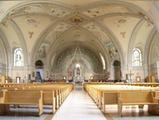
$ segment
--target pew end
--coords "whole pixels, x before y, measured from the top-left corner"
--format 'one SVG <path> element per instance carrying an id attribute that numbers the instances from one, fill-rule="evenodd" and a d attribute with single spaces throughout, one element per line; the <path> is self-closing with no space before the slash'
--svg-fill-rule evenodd
<path id="1" fill-rule="evenodd" d="M 41 91 L 30 91 L 18 90 L 14 91 L 15 90 L 11 91 L 7 91 L 3 92 L 3 97 L 4 101 L 0 103 L 2 106 L 17 105 L 34 105 L 38 106 L 38 115 L 40 116 L 43 112 L 43 92 Z M 6 113 L 9 112 L 9 109 L 4 109 L 7 111 L 5 111 Z"/>
<path id="2" fill-rule="evenodd" d="M 102 96 L 102 104 L 101 102 L 102 106 L 102 110 L 105 114 L 106 110 L 106 109 L 105 105 L 109 105 L 116 104 L 118 99 L 117 100 L 117 95 L 119 94 L 115 93 L 109 92 L 104 92 Z"/>

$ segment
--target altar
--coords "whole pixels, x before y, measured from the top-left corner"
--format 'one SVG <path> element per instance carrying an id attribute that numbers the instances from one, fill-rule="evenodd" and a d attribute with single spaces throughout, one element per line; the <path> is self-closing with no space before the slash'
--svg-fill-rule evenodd
<path id="1" fill-rule="evenodd" d="M 75 76 L 73 79 L 74 83 L 83 83 L 84 81 L 84 77 L 82 76 Z"/>

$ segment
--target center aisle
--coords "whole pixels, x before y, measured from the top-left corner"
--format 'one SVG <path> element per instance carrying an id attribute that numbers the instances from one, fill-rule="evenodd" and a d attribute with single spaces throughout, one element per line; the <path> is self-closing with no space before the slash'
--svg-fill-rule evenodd
<path id="1" fill-rule="evenodd" d="M 60 108 L 55 114 L 52 120 L 106 120 L 106 119 L 102 113 L 97 107 L 93 101 L 88 95 L 88 94 L 83 91 L 82 88 L 83 87 L 76 87 L 74 91 L 70 94 Z"/>

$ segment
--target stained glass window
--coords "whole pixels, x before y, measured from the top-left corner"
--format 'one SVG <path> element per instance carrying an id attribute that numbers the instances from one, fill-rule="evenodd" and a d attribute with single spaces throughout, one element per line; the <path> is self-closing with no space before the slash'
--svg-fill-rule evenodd
<path id="1" fill-rule="evenodd" d="M 142 57 L 141 50 L 137 48 L 135 48 L 133 49 L 132 58 L 132 66 L 142 66 Z"/>
<path id="2" fill-rule="evenodd" d="M 16 48 L 14 51 L 14 66 L 24 66 L 24 63 L 23 52 L 22 48 Z"/>

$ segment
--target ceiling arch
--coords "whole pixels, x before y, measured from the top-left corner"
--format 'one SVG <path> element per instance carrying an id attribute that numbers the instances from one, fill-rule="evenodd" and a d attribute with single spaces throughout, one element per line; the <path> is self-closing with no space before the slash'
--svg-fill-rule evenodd
<path id="1" fill-rule="evenodd" d="M 6 66 L 4 67 L 9 67 L 10 66 L 9 62 L 10 63 L 11 56 L 10 58 L 9 55 L 11 50 L 9 44 L 5 35 L 1 29 L 0 30 L 0 38 L 1 50 L 2 54 L 0 54 L 4 57 L 1 57 L 2 61 L 0 62 Z M 3 68 L 5 69 L 7 68 Z"/>
<path id="2" fill-rule="evenodd" d="M 138 31 L 137 28 L 140 28 L 140 24 L 141 20 L 151 22 L 149 23 L 153 24 L 151 16 L 144 10 L 148 10 L 147 6 L 145 8 L 138 5 L 131 1 L 123 1 L 125 0 L 114 1 L 98 0 L 88 1 L 80 0 L 82 1 L 65 0 L 67 1 L 61 0 L 52 1 L 50 0 L 39 0 L 35 1 L 29 0 L 31 1 L 19 2 L 15 3 L 12 7 L 10 5 L 8 8 L 10 7 L 6 13 L 5 17 L 2 21 L 1 25 L 3 26 L 8 23 L 5 21 L 12 21 L 16 27 L 15 31 L 21 31 L 22 38 L 24 42 L 20 44 L 26 48 L 26 56 L 31 56 L 31 60 L 29 57 L 30 66 L 34 60 L 35 62 L 36 55 L 38 51 L 45 47 L 50 46 L 47 52 L 50 56 L 45 59 L 50 61 L 53 56 L 54 52 L 58 50 L 61 51 L 66 48 L 74 45 L 74 40 L 70 41 L 67 38 L 74 38 L 80 36 L 84 36 L 84 33 L 80 31 L 84 31 L 89 34 L 86 38 L 92 40 L 85 40 L 78 43 L 82 45 L 82 42 L 86 42 L 85 45 L 90 48 L 96 53 L 97 48 L 98 52 L 102 52 L 108 64 L 112 59 L 109 54 L 112 50 L 109 50 L 110 46 L 106 46 L 111 43 L 119 57 L 114 57 L 113 60 L 118 59 L 121 61 L 122 65 L 127 64 L 127 55 L 131 49 L 132 39 L 134 39 L 136 35 L 135 32 Z M 75 28 L 79 30 L 80 35 L 78 33 L 72 37 L 71 34 L 73 32 L 72 28 Z M 65 33 L 69 33 L 70 36 L 65 36 Z M 64 48 L 61 50 L 57 49 L 60 47 Z M 126 26 L 132 27 L 131 29 L 127 27 Z M 132 23 L 133 19 L 136 21 Z M 147 3 L 145 1 L 145 6 Z M 64 42 L 59 42 L 64 40 Z M 65 38 L 67 39 L 65 42 Z"/>
<path id="3" fill-rule="evenodd" d="M 87 68 L 91 68 L 90 67 L 92 68 L 88 70 L 95 73 L 96 71 L 97 73 L 102 71 L 102 66 L 101 62 L 100 57 L 98 57 L 99 55 L 94 54 L 94 52 L 86 47 L 79 45 L 81 46 L 72 46 L 68 48 L 68 47 L 62 50 L 58 55 L 57 57 L 56 55 L 55 61 L 53 65 L 51 65 L 53 70 L 55 71 L 57 70 L 63 72 L 61 71 L 67 72 L 67 70 L 69 66 L 74 64 L 77 63 L 81 63 L 81 62 L 87 66 Z M 62 68 L 64 69 L 61 69 Z"/>
<path id="4" fill-rule="evenodd" d="M 27 66 L 29 59 L 28 61 L 28 56 L 27 52 L 28 54 L 27 50 L 26 41 L 25 40 L 22 32 L 18 25 L 12 20 L 11 19 L 10 23 L 13 27 L 16 32 L 16 34 L 17 34 L 20 41 L 19 41 L 23 50 L 24 56 L 24 60 L 25 60 L 24 62 Z M 17 47 L 16 45 L 15 47 Z"/>
<path id="5" fill-rule="evenodd" d="M 152 45 L 157 41 L 158 33 L 155 28 L 151 31 L 151 34 L 147 40 L 146 43 L 145 47 L 144 56 L 145 68 L 147 68 L 147 71 L 146 71 L 148 74 L 148 69 L 151 63 L 151 56 L 150 58 L 151 54 L 151 49 L 153 48 Z"/>
<path id="6" fill-rule="evenodd" d="M 75 28 L 71 28 L 71 30 L 64 31 L 62 34 L 62 36 L 55 40 L 50 46 L 52 46 L 47 50 L 51 52 L 48 52 L 48 53 L 50 57 L 49 59 L 53 59 L 51 57 L 56 54 L 57 55 L 62 51 L 65 49 L 66 49 L 73 46 L 84 46 L 90 49 L 98 56 L 99 56 L 99 52 L 100 52 L 104 55 L 106 54 L 104 53 L 108 53 L 107 52 L 103 46 L 101 46 L 101 44 L 100 40 L 98 40 L 96 36 L 89 31 L 85 30 L 87 29 L 81 28 L 79 29 Z M 104 56 L 105 58 L 107 62 L 108 65 L 109 63 L 108 57 Z M 78 38 L 76 38 L 74 36 L 80 37 Z M 71 34 L 72 36 L 68 35 Z M 78 35 L 79 35 L 81 36 L 76 36 Z M 87 37 L 87 38 L 84 37 L 88 36 Z M 67 37 L 68 36 L 70 37 Z M 65 39 L 66 38 L 68 39 Z"/>

